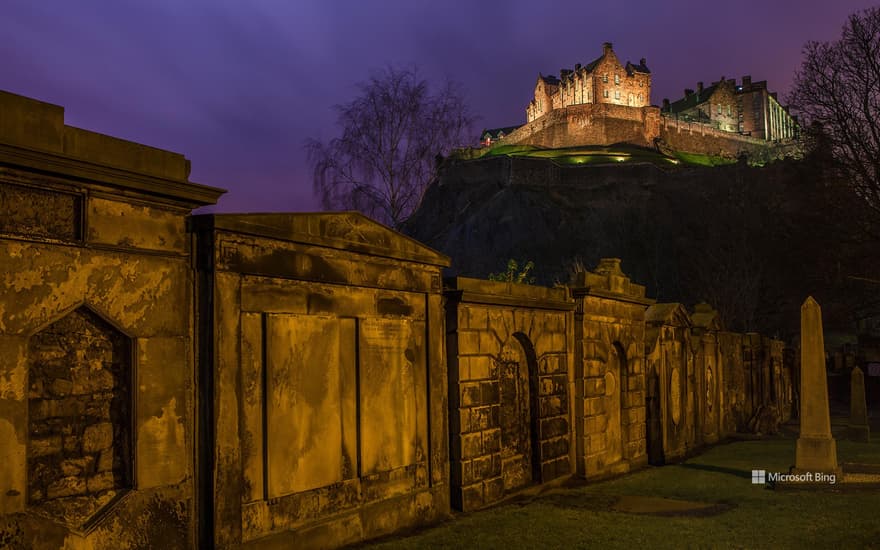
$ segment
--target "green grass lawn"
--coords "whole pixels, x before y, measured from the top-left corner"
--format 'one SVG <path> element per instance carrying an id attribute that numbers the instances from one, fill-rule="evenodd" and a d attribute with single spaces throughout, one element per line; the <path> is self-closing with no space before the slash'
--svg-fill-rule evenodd
<path id="1" fill-rule="evenodd" d="M 472 514 L 461 514 L 447 523 L 409 536 L 380 541 L 369 548 L 409 549 L 436 548 L 476 549 L 625 548 L 649 549 L 664 548 L 789 548 L 819 549 L 880 548 L 880 493 L 876 490 L 771 490 L 751 483 L 751 469 L 786 472 L 794 462 L 795 438 L 791 437 L 721 444 L 681 464 L 650 468 L 606 482 L 573 484 Z M 615 512 L 612 507 L 619 497 L 629 495 L 661 497 L 720 504 L 722 510 L 711 515 L 663 516 Z M 856 443 L 838 439 L 838 461 L 880 463 L 880 443 Z"/>
<path id="2" fill-rule="evenodd" d="M 529 145 L 499 145 L 488 148 L 469 151 L 470 158 L 487 158 L 500 156 L 548 159 L 558 164 L 572 166 L 583 165 L 629 163 L 652 163 L 662 167 L 678 165 L 689 165 L 712 166 L 727 164 L 734 161 L 706 155 L 686 153 L 677 153 L 675 158 L 667 157 L 652 149 L 623 144 L 612 146 L 586 146 L 550 149 Z"/>

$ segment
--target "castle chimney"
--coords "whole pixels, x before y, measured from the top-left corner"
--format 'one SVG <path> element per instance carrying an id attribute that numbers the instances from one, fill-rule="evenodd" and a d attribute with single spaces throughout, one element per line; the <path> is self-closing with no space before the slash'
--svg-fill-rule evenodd
<path id="1" fill-rule="evenodd" d="M 575 72 L 580 71 L 581 67 L 581 65 L 580 63 L 576 63 L 575 66 Z"/>
<path id="2" fill-rule="evenodd" d="M 603 45 L 603 54 L 607 54 L 612 51 L 612 43 L 610 42 L 604 42 Z"/>
<path id="3" fill-rule="evenodd" d="M 664 98 L 662 101 L 662 108 L 665 112 L 670 110 L 670 102 L 668 98 Z"/>
<path id="4" fill-rule="evenodd" d="M 684 96 L 687 97 L 694 94 L 694 90 L 690 89 L 685 89 L 684 92 Z"/>
<path id="5" fill-rule="evenodd" d="M 742 77 L 742 88 L 745 89 L 749 89 L 751 86 L 751 79 L 750 75 L 746 75 Z"/>
<path id="6" fill-rule="evenodd" d="M 645 65 L 646 67 L 646 57 L 645 59 L 644 57 L 640 59 L 640 65 L 644 67 Z"/>
<path id="7" fill-rule="evenodd" d="M 697 92 L 698 94 L 702 93 L 703 89 L 703 82 L 701 81 L 697 83 Z"/>

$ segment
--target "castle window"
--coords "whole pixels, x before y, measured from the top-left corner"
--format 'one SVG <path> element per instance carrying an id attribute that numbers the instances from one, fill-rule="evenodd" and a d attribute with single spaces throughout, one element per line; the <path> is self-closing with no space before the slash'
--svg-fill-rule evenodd
<path id="1" fill-rule="evenodd" d="M 614 76 L 614 80 L 615 84 L 619 85 L 620 83 L 620 79 L 619 75 L 615 74 Z"/>
<path id="2" fill-rule="evenodd" d="M 721 105 L 718 105 L 716 111 L 719 116 L 722 112 L 722 108 Z"/>
<path id="3" fill-rule="evenodd" d="M 639 87 L 643 87 L 643 83 L 640 79 L 639 83 Z"/>
<path id="4" fill-rule="evenodd" d="M 603 73 L 602 80 L 605 83 L 609 82 L 608 81 L 608 77 L 607 73 Z"/>
<path id="5" fill-rule="evenodd" d="M 608 90 L 606 89 L 605 91 L 604 89 L 603 96 L 606 98 L 610 97 L 609 96 Z"/>
<path id="6" fill-rule="evenodd" d="M 731 106 L 729 105 L 727 105 L 727 116 L 731 116 Z"/>
<path id="7" fill-rule="evenodd" d="M 641 102 L 643 101 L 643 97 L 641 93 L 639 94 L 638 95 L 638 101 Z"/>
<path id="8" fill-rule="evenodd" d="M 618 100 L 620 99 L 620 91 L 615 91 L 615 99 Z"/>

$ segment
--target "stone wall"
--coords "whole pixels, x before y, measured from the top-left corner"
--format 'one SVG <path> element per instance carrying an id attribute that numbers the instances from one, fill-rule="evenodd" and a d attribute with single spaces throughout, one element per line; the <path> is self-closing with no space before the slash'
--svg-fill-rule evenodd
<path id="1" fill-rule="evenodd" d="M 194 207 L 215 202 L 222 191 L 188 182 L 188 163 L 184 157 L 64 125 L 62 108 L 0 91 L 0 285 L 7 291 L 0 305 L 0 539 L 13 548 L 128 548 L 138 544 L 150 547 L 183 548 L 195 545 L 193 457 L 194 400 L 191 272 L 185 218 Z"/>
<path id="2" fill-rule="evenodd" d="M 624 105 L 598 103 L 575 105 L 556 109 L 528 123 L 507 135 L 499 144 L 528 144 L 551 148 L 560 148 L 584 145 L 609 145 L 617 143 L 628 143 L 652 148 L 655 138 L 660 134 L 660 113 L 657 107 L 632 107 Z"/>
<path id="3" fill-rule="evenodd" d="M 659 122 L 659 137 L 663 147 L 675 151 L 695 153 L 734 159 L 744 155 L 757 160 L 767 161 L 792 156 L 796 157 L 801 155 L 800 143 L 793 141 L 777 143 L 732 132 L 722 131 L 709 124 L 679 120 L 669 116 L 661 116 Z"/>
<path id="4" fill-rule="evenodd" d="M 130 342 L 125 336 L 86 308 L 79 308 L 31 337 L 28 355 L 28 431 L 30 436 L 27 471 L 29 504 L 75 524 L 81 524 L 122 491 L 131 487 L 131 371 Z"/>
<path id="5" fill-rule="evenodd" d="M 340 546 L 443 518 L 449 511 L 447 397 L 440 270 L 448 259 L 356 213 L 333 214 L 223 215 L 193 217 L 200 248 L 198 293 L 201 297 L 201 369 L 204 429 L 208 435 L 205 465 L 214 464 L 213 480 L 199 498 L 210 514 L 203 519 L 213 538 L 204 541 L 219 548 L 281 544 L 307 548 Z"/>
<path id="6" fill-rule="evenodd" d="M 473 510 L 496 501 L 508 494 L 531 484 L 547 482 L 570 473 L 570 338 L 572 301 L 568 299 L 565 290 L 463 278 L 447 280 L 447 337 L 450 407 L 452 505 L 461 510 Z"/>

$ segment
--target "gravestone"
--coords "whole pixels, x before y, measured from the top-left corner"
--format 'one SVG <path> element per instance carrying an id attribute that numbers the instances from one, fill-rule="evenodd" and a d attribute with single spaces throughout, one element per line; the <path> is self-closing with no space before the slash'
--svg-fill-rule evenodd
<path id="1" fill-rule="evenodd" d="M 860 368 L 856 367 L 852 369 L 851 382 L 850 418 L 848 428 L 849 438 L 856 441 L 861 441 L 868 442 L 870 438 L 869 433 L 870 433 L 867 414 L 864 376 Z"/>
<path id="2" fill-rule="evenodd" d="M 836 443 L 831 434 L 823 333 L 820 307 L 812 297 L 808 297 L 801 308 L 801 360 L 800 405 L 800 434 L 797 441 L 795 466 L 798 471 L 823 472 L 837 471 Z"/>

